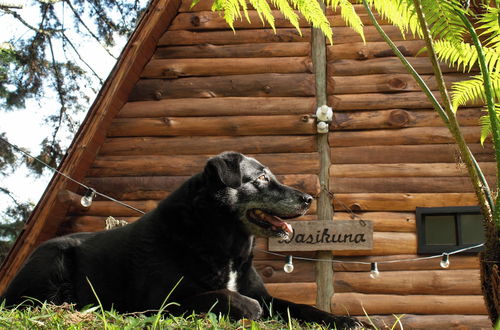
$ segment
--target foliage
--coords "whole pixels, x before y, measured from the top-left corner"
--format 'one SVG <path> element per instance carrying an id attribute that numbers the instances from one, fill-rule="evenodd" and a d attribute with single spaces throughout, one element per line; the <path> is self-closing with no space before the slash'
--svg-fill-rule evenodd
<path id="1" fill-rule="evenodd" d="M 253 321 L 245 319 L 238 321 L 231 321 L 226 316 L 210 313 L 203 315 L 190 315 L 182 317 L 171 316 L 164 314 L 148 313 L 140 313 L 120 314 L 115 311 L 106 311 L 102 314 L 97 307 L 89 307 L 80 311 L 69 305 L 57 306 L 45 304 L 38 307 L 16 308 L 12 309 L 0 308 L 0 327 L 8 329 L 127 329 L 255 329 L 269 330 L 287 329 L 313 329 L 322 330 L 326 327 L 316 324 L 303 324 L 294 319 L 284 320 L 276 317 L 267 320 Z"/>
<path id="2" fill-rule="evenodd" d="M 299 17 L 295 11 L 298 11 L 306 21 L 314 27 L 322 30 L 331 43 L 333 34 L 328 19 L 323 12 L 322 7 L 319 2 L 308 0 L 214 0 L 212 10 L 217 11 L 221 11 L 224 18 L 230 27 L 234 29 L 234 24 L 236 20 L 242 20 L 244 16 L 249 22 L 248 9 L 249 5 L 253 7 L 257 12 L 262 22 L 267 23 L 275 30 L 275 14 L 269 3 L 280 11 L 281 14 L 301 33 Z M 347 0 L 326 0 L 325 3 L 333 8 L 339 8 L 346 23 L 361 35 L 364 40 L 363 25 L 360 18 L 355 11 L 351 2 Z M 199 0 L 193 0 L 192 7 L 201 1 Z"/>

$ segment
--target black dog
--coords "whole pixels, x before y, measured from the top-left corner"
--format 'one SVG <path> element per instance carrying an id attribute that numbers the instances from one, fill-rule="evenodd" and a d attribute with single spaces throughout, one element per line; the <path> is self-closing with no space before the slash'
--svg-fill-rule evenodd
<path id="1" fill-rule="evenodd" d="M 192 177 L 153 210 L 134 223 L 108 231 L 92 233 L 78 233 L 53 239 L 44 243 L 33 253 L 7 289 L 3 297 L 9 305 L 21 303 L 27 297 L 59 304 L 65 302 L 74 303 L 79 307 L 97 303 L 96 294 L 105 309 L 113 308 L 120 312 L 133 312 L 159 309 L 170 292 L 169 301 L 179 303 L 166 308 L 172 314 L 213 312 L 227 314 L 234 319 L 244 318 L 255 319 L 270 315 L 270 310 L 286 317 L 288 310 L 292 317 L 305 321 L 322 323 L 339 328 L 351 328 L 361 325 L 350 317 L 335 316 L 307 305 L 302 305 L 271 297 L 266 290 L 260 277 L 252 266 L 254 235 L 267 237 L 276 236 L 285 237 L 293 230 L 283 219 L 298 217 L 307 211 L 313 199 L 310 195 L 281 184 L 267 168 L 254 159 L 238 153 L 228 152 L 209 159 L 203 172 Z"/>

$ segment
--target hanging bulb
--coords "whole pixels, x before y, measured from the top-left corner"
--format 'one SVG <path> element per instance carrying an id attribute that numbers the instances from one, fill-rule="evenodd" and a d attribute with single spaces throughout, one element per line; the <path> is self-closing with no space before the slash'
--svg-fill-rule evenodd
<path id="1" fill-rule="evenodd" d="M 286 262 L 283 268 L 286 273 L 290 273 L 293 272 L 294 268 L 294 266 L 292 260 L 292 256 L 286 256 Z"/>
<path id="2" fill-rule="evenodd" d="M 85 194 L 81 199 L 81 205 L 87 208 L 91 206 L 92 202 L 95 197 L 96 193 L 94 189 L 92 188 L 88 188 L 86 193 Z"/>
<path id="3" fill-rule="evenodd" d="M 370 277 L 373 279 L 378 278 L 380 274 L 378 270 L 378 267 L 376 262 L 372 262 L 371 264 L 371 268 Z"/>
<path id="4" fill-rule="evenodd" d="M 450 256 L 446 253 L 443 253 L 442 255 L 442 259 L 440 263 L 440 266 L 443 268 L 448 268 L 450 264 L 449 257 Z"/>

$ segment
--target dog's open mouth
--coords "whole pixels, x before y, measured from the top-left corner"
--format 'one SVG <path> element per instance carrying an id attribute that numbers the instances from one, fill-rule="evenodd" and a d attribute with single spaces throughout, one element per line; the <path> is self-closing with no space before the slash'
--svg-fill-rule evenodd
<path id="1" fill-rule="evenodd" d="M 264 229 L 272 231 L 276 236 L 281 237 L 285 239 L 293 232 L 292 226 L 277 216 L 267 213 L 262 210 L 258 209 L 253 209 L 248 211 L 247 215 L 249 220 L 253 223 Z"/>

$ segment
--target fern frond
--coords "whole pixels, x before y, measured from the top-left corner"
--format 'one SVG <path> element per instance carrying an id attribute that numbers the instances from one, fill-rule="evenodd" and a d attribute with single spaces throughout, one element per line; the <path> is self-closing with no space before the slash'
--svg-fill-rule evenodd
<path id="1" fill-rule="evenodd" d="M 412 1 L 400 0 L 368 0 L 368 4 L 374 8 L 378 12 L 381 17 L 396 26 L 399 27 L 403 35 L 410 32 L 415 36 L 423 37 L 418 20 L 415 14 L 413 3 Z"/>
<path id="2" fill-rule="evenodd" d="M 321 30 L 329 41 L 331 44 L 333 41 L 333 34 L 331 26 L 322 9 L 319 2 L 310 0 L 292 0 L 292 4 L 304 17 L 312 26 Z"/>
<path id="3" fill-rule="evenodd" d="M 452 103 L 454 111 L 456 111 L 460 105 L 465 105 L 467 102 L 472 101 L 479 99 L 486 101 L 483 78 L 481 74 L 473 77 L 469 80 L 458 82 L 452 84 Z M 493 93 L 493 97 L 496 102 L 500 102 L 500 73 L 491 73 L 490 76 L 492 85 Z"/>
<path id="4" fill-rule="evenodd" d="M 264 25 L 266 21 L 269 24 L 275 33 L 276 31 L 274 21 L 275 23 L 275 20 L 271 8 L 266 0 L 248 0 L 249 2 L 254 8 L 257 12 L 259 17 Z"/>
<path id="5" fill-rule="evenodd" d="M 289 4 L 287 0 L 271 0 L 272 4 L 282 13 L 284 18 L 290 21 L 291 24 L 298 30 L 300 35 L 302 35 L 300 30 L 299 17 L 293 9 Z"/>
<path id="6" fill-rule="evenodd" d="M 241 15 L 240 6 L 239 0 L 215 0 L 211 7 L 212 11 L 217 11 L 222 12 L 223 17 L 228 25 L 230 26 L 234 32 L 234 23 L 238 18 L 241 19 Z"/>
<path id="7" fill-rule="evenodd" d="M 457 42 L 463 41 L 463 37 L 467 31 L 460 18 L 456 13 L 456 11 L 463 11 L 460 2 L 457 0 L 422 0 L 422 10 L 429 25 L 432 36 L 436 39 L 442 39 Z"/>
<path id="8" fill-rule="evenodd" d="M 363 30 L 363 24 L 352 3 L 347 0 L 339 0 L 338 4 L 341 10 L 341 16 L 349 27 L 350 27 L 356 32 L 360 35 L 364 43 L 366 42 Z"/>
<path id="9" fill-rule="evenodd" d="M 483 146 L 484 142 L 492 133 L 491 123 L 489 115 L 485 115 L 480 118 L 481 130 L 481 134 L 480 141 Z M 495 103 L 495 111 L 498 119 L 500 122 L 500 103 Z"/>
<path id="10" fill-rule="evenodd" d="M 462 66 L 463 71 L 470 71 L 473 66 L 477 63 L 478 57 L 476 48 L 471 44 L 463 42 L 458 43 L 445 40 L 437 40 L 433 43 L 436 52 L 440 60 L 458 68 L 459 70 Z M 500 72 L 500 49 L 491 48 L 487 47 L 483 47 L 483 52 L 485 56 L 486 63 L 491 73 Z"/>
<path id="11" fill-rule="evenodd" d="M 500 14 L 500 8 L 489 7 L 485 5 L 486 11 L 485 13 L 481 15 L 481 18 L 478 22 L 478 29 L 483 30 L 480 36 L 487 36 L 485 45 L 496 49 L 500 49 L 500 24 L 499 20 Z"/>

